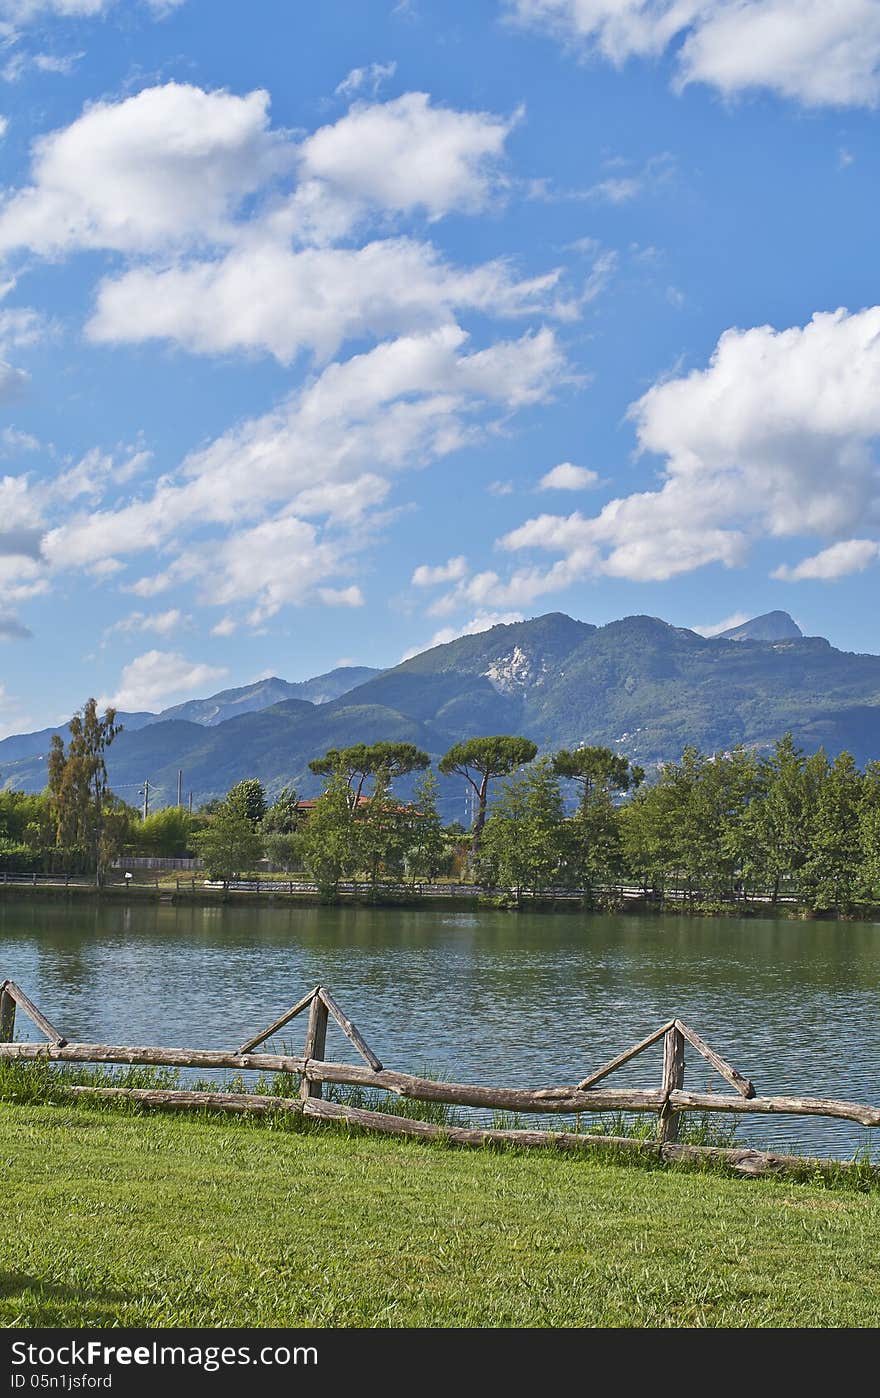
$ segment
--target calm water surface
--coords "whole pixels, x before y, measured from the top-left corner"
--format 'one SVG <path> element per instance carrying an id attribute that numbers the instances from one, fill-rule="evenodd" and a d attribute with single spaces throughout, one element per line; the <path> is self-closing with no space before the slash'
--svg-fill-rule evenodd
<path id="1" fill-rule="evenodd" d="M 0 976 L 13 976 L 71 1040 L 233 1049 L 319 981 L 330 989 L 386 1066 L 487 1084 L 537 1086 L 572 1083 L 675 1014 L 688 1022 L 766 1094 L 832 1095 L 880 1105 L 880 925 L 762 921 L 348 909 L 66 905 L 31 898 L 0 902 Z M 880 1133 L 833 1120 L 742 1117 L 737 1136 L 745 1142 L 844 1156 L 869 1142 L 880 1159 Z M 661 1051 L 659 1045 L 608 1082 L 659 1086 Z M 688 1048 L 686 1087 L 725 1089 L 706 1064 Z M 300 1020 L 280 1036 L 298 1052 L 305 1029 Z M 327 1053 L 351 1058 L 331 1028 Z M 27 1021 L 19 1014 L 18 1033 L 30 1038 Z"/>

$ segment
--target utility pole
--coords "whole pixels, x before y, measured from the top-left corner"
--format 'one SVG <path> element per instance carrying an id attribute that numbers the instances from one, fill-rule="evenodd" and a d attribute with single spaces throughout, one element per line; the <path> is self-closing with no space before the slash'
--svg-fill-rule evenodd
<path id="1" fill-rule="evenodd" d="M 143 787 L 143 819 L 145 822 L 149 814 L 149 798 L 150 784 L 149 779 L 145 779 Z"/>
<path id="2" fill-rule="evenodd" d="M 190 791 L 189 796 L 189 812 L 191 816 L 193 807 L 193 793 L 194 792 Z"/>
<path id="3" fill-rule="evenodd" d="M 178 769 L 177 796 L 177 804 L 178 808 L 182 808 L 182 769 Z"/>

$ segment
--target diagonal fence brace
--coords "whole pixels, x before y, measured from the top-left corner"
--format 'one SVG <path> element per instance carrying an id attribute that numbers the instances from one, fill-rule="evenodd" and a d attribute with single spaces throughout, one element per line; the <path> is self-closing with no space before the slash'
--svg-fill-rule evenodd
<path id="1" fill-rule="evenodd" d="M 19 986 L 13 980 L 5 980 L 0 987 L 0 992 L 11 998 L 53 1045 L 57 1047 L 64 1047 L 68 1042 L 67 1038 L 47 1019 Z"/>
<path id="2" fill-rule="evenodd" d="M 312 1002 L 319 992 L 320 987 L 316 986 L 298 1002 L 275 1021 L 266 1028 L 260 1031 L 237 1050 L 240 1055 L 245 1055 L 264 1042 L 310 1006 Z"/>

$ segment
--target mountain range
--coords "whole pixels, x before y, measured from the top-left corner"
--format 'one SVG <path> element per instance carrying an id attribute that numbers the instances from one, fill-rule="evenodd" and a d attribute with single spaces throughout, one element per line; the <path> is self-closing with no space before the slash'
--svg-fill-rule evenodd
<path id="1" fill-rule="evenodd" d="M 647 766 L 679 757 L 688 743 L 713 752 L 741 743 L 763 751 L 788 729 L 808 752 L 823 744 L 831 754 L 847 747 L 861 764 L 880 755 L 880 656 L 840 652 L 821 637 L 806 637 L 785 612 L 774 612 L 711 638 L 648 616 L 630 616 L 599 627 L 558 613 L 500 626 L 432 648 L 386 670 L 339 670 L 295 686 L 275 678 L 152 714 L 130 715 L 107 756 L 111 785 L 123 795 L 148 777 L 158 806 L 175 799 L 178 768 L 196 804 L 223 793 L 241 777 L 258 776 L 272 795 L 291 783 L 302 796 L 314 794 L 318 786 L 307 762 L 330 747 L 388 739 L 411 740 L 437 758 L 455 741 L 473 735 L 509 732 L 528 735 L 545 751 L 591 743 L 607 744 Z M 50 730 L 0 742 L 0 784 L 21 789 L 42 790 Z M 441 789 L 447 818 L 463 814 L 461 782 L 448 782 Z"/>

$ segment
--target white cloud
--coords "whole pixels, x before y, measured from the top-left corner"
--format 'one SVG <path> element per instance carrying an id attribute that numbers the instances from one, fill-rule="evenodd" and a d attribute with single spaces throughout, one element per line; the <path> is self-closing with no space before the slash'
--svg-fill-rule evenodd
<path id="1" fill-rule="evenodd" d="M 54 55 L 41 52 L 31 53 L 18 51 L 9 58 L 0 71 L 0 76 L 4 81 L 12 83 L 19 81 L 29 70 L 63 76 L 69 76 L 74 70 L 77 64 L 85 55 L 81 52 L 64 55 Z"/>
<path id="2" fill-rule="evenodd" d="M 402 662 L 430 648 L 448 643 L 462 636 L 482 633 L 499 624 L 508 624 L 523 621 L 523 613 L 510 611 L 512 612 L 480 612 L 462 625 L 445 627 L 435 632 L 430 641 L 425 645 L 416 646 L 408 650 L 401 658 Z"/>
<path id="3" fill-rule="evenodd" d="M 4 427 L 0 433 L 0 442 L 4 454 L 10 454 L 36 451 L 40 449 L 40 441 L 31 434 L 12 427 Z"/>
<path id="4" fill-rule="evenodd" d="M 206 92 L 192 85 L 172 83 L 147 89 L 119 103 L 100 102 L 88 107 L 70 126 L 41 137 L 33 144 L 32 184 L 8 197 L 0 212 L 0 252 L 21 248 L 52 257 L 74 249 L 95 248 L 131 252 L 177 246 L 206 239 L 225 241 L 232 236 L 232 216 L 243 199 L 263 187 L 291 158 L 282 141 L 268 126 L 268 93 L 258 90 L 242 98 L 223 91 Z"/>
<path id="5" fill-rule="evenodd" d="M 834 540 L 858 527 L 880 529 L 880 489 L 873 445 L 880 432 L 880 306 L 850 315 L 845 311 L 817 314 L 806 326 L 777 331 L 768 326 L 724 333 L 707 368 L 655 384 L 631 409 L 641 449 L 664 457 L 662 486 L 610 501 L 598 515 L 539 516 L 528 521 L 499 541 L 506 550 L 532 549 L 561 554 L 574 578 L 596 573 L 644 581 L 661 581 L 716 561 L 730 568 L 744 562 L 752 539 L 801 535 Z M 552 582 L 552 571 L 534 578 L 534 586 Z"/>
<path id="6" fill-rule="evenodd" d="M 345 340 L 415 333 L 453 322 L 456 310 L 475 308 L 501 318 L 539 313 L 571 315 L 571 305 L 557 298 L 558 271 L 519 281 L 507 261 L 495 261 L 467 271 L 449 266 L 432 246 L 406 238 L 386 238 L 359 248 L 312 248 L 295 251 L 274 240 L 254 237 L 215 261 L 192 261 L 161 268 L 139 267 L 102 282 L 87 333 L 94 342 L 141 342 L 164 337 L 198 354 L 260 349 L 288 364 L 301 350 L 313 351 L 321 360 L 331 357 Z"/>
<path id="7" fill-rule="evenodd" d="M 452 326 L 429 335 L 404 337 L 329 367 L 267 415 L 247 421 L 187 458 L 177 475 L 160 478 L 151 493 L 118 508 L 88 509 L 47 532 L 43 549 L 53 569 L 91 567 L 99 560 L 163 548 L 172 554 L 162 573 L 136 581 L 131 591 L 149 597 L 176 583 L 200 580 L 207 601 L 223 606 L 254 597 L 262 617 L 313 596 L 316 586 L 332 585 L 333 575 L 349 569 L 351 556 L 370 541 L 370 527 L 362 517 L 384 497 L 388 476 L 435 461 L 486 431 L 486 414 L 542 400 L 564 374 L 564 362 L 552 332 L 544 330 L 467 354 L 465 333 Z M 324 537 L 320 528 L 298 517 L 297 511 L 331 515 L 346 528 Z M 234 528 L 227 538 L 193 544 L 188 535 L 211 527 Z"/>
<path id="8" fill-rule="evenodd" d="M 403 213 L 423 209 L 431 219 L 456 210 L 474 212 L 485 208 L 501 186 L 500 168 L 505 141 L 518 116 L 507 119 L 486 112 L 463 112 L 431 105 L 430 95 L 414 91 L 381 105 L 356 104 L 344 118 L 315 132 L 299 147 L 302 176 L 319 180 L 332 194 Z"/>
<path id="9" fill-rule="evenodd" d="M 676 44 L 677 87 L 696 82 L 709 84 L 726 96 L 761 87 L 809 105 L 875 105 L 880 95 L 880 6 L 873 0 L 705 0 L 506 0 L 505 10 L 517 23 L 556 34 L 586 54 L 595 53 L 619 67 L 632 57 L 653 58 Z"/>
<path id="10" fill-rule="evenodd" d="M 357 608 L 365 604 L 364 596 L 359 586 L 352 585 L 346 588 L 333 588 L 325 587 L 319 588 L 317 594 L 322 603 L 327 606 Z"/>
<path id="11" fill-rule="evenodd" d="M 396 62 L 390 61 L 384 64 L 376 62 L 362 67 L 353 68 L 334 90 L 335 95 L 347 98 L 366 90 L 374 97 L 386 80 L 394 76 L 397 66 Z"/>
<path id="12" fill-rule="evenodd" d="M 227 669 L 189 660 L 177 653 L 152 650 L 137 657 L 123 668 L 118 689 L 110 698 L 103 697 L 98 701 L 101 708 L 109 704 L 122 710 L 154 710 L 163 706 L 168 699 L 184 695 L 192 695 L 208 684 L 227 675 Z"/>
<path id="13" fill-rule="evenodd" d="M 581 467 L 569 462 L 563 462 L 553 468 L 542 477 L 539 483 L 539 490 L 580 490 L 592 488 L 598 483 L 599 478 L 597 473 L 589 468 Z"/>
<path id="14" fill-rule="evenodd" d="M 414 586 L 421 587 L 429 587 L 439 584 L 462 579 L 467 574 L 467 563 L 464 556 L 451 558 L 444 564 L 435 566 L 425 565 L 420 565 L 414 570 L 411 581 Z"/>
<path id="15" fill-rule="evenodd" d="M 0 21 L 13 26 L 21 26 L 46 17 L 69 18 L 96 18 L 103 15 L 112 8 L 116 0 L 0 0 Z M 143 0 L 147 7 L 159 16 L 183 4 L 186 0 Z"/>
<path id="16" fill-rule="evenodd" d="M 104 634 L 106 638 L 116 633 L 153 632 L 159 635 L 166 635 L 181 626 L 186 619 L 179 609 L 174 608 L 160 613 L 147 614 L 137 611 L 106 628 Z"/>
<path id="17" fill-rule="evenodd" d="M 238 624 L 232 617 L 226 616 L 219 621 L 215 626 L 211 628 L 210 636 L 223 638 L 235 634 L 238 628 Z"/>
<path id="18" fill-rule="evenodd" d="M 771 576 L 783 581 L 822 580 L 833 580 L 863 571 L 880 558 L 880 545 L 876 541 L 865 539 L 851 539 L 836 543 L 793 566 L 780 565 Z"/>
<path id="19" fill-rule="evenodd" d="M 749 614 L 741 611 L 737 611 L 724 619 L 716 623 L 701 625 L 694 625 L 689 629 L 707 638 L 712 638 L 727 630 L 740 626 L 752 618 Z"/>

